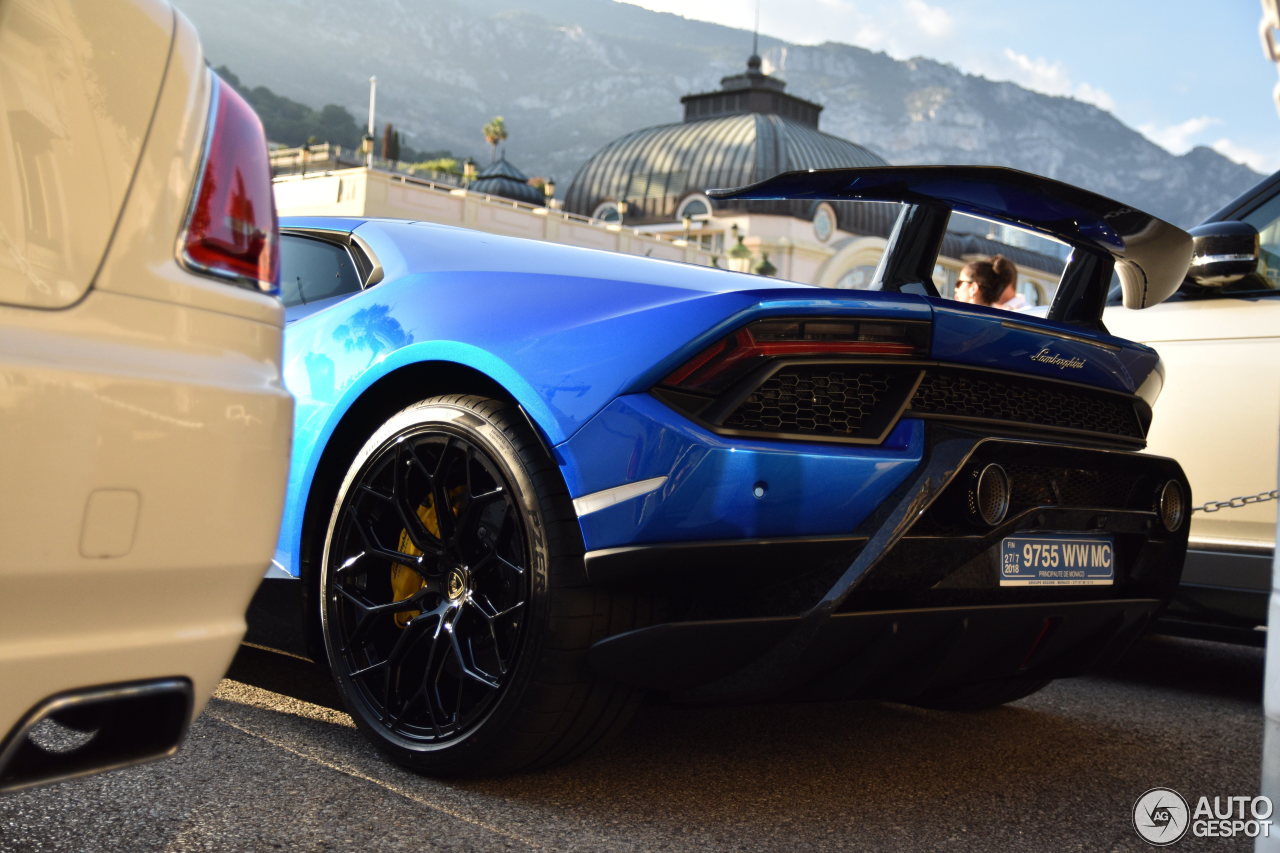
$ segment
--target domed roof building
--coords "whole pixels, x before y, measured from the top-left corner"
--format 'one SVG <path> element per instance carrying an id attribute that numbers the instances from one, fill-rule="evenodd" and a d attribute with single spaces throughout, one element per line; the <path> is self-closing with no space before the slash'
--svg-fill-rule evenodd
<path id="1" fill-rule="evenodd" d="M 682 220 L 692 200 L 695 214 L 711 213 L 704 189 L 742 186 L 788 170 L 888 165 L 884 159 L 858 144 L 820 131 L 817 123 L 822 106 L 786 93 L 784 81 L 762 73 L 760 56 L 752 55 L 745 73 L 722 78 L 720 91 L 683 96 L 684 122 L 636 130 L 606 145 L 579 170 L 566 194 L 566 210 L 607 220 L 616 220 L 621 212 L 627 224 L 639 225 Z M 715 202 L 715 210 L 752 210 L 809 217 L 814 203 Z"/>
<path id="2" fill-rule="evenodd" d="M 467 187 L 469 191 L 495 196 L 499 196 L 534 205 L 541 205 L 545 203 L 544 191 L 529 184 L 529 178 L 520 170 L 509 162 L 504 155 L 479 172 L 474 180 Z"/>
<path id="3" fill-rule="evenodd" d="M 819 130 L 821 105 L 787 93 L 785 81 L 763 72 L 761 57 L 752 54 L 745 72 L 722 78 L 720 90 L 683 96 L 684 121 L 636 130 L 605 145 L 578 170 L 562 202 L 568 212 L 648 232 L 677 232 L 724 257 L 727 266 L 744 271 L 778 272 L 783 278 L 834 287 L 867 286 L 897 216 L 897 205 L 853 202 L 779 201 L 714 201 L 705 196 L 705 189 L 739 187 L 791 170 L 886 166 L 888 161 L 861 145 Z M 952 229 L 969 233 L 948 235 L 934 278 L 941 292 L 951 295 L 957 273 L 966 261 L 1001 252 L 1016 262 L 1022 274 L 1020 288 L 1033 304 L 1044 304 L 1055 287 L 1062 260 L 991 239 L 984 225 L 955 223 Z"/>

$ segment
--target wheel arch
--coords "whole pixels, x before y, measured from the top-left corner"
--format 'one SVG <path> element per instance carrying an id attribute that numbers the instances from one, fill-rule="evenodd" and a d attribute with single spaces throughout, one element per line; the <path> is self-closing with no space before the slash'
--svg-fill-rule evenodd
<path id="1" fill-rule="evenodd" d="M 521 405 L 515 395 L 492 377 L 472 367 L 448 361 L 423 361 L 401 366 L 379 378 L 353 401 L 329 435 L 308 487 L 302 517 L 298 548 L 299 575 L 302 582 L 306 648 L 311 659 L 322 662 L 326 659 L 319 623 L 318 595 L 319 561 L 323 545 L 319 540 L 328 524 L 335 498 L 351 462 L 374 430 L 395 413 L 418 401 L 438 395 L 456 393 L 479 394 Z M 551 446 L 544 429 L 521 407 L 526 421 L 550 456 Z"/>

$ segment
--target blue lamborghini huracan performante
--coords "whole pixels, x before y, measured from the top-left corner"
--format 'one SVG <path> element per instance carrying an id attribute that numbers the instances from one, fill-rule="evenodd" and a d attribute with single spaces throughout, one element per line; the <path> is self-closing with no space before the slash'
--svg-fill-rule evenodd
<path id="1" fill-rule="evenodd" d="M 1154 305 L 1180 285 L 1191 254 L 1190 237 L 1162 221 L 1089 192 L 1025 173 L 986 167 L 888 168 L 792 173 L 714 196 L 726 199 L 827 199 L 901 203 L 901 210 L 871 291 L 844 291 L 407 221 L 309 218 L 282 219 L 282 291 L 288 306 L 285 379 L 297 400 L 295 441 L 283 528 L 274 565 L 251 607 L 250 642 L 326 662 L 357 725 L 395 761 L 430 774 L 498 773 L 568 760 L 624 724 L 646 690 L 692 702 L 853 696 L 968 710 L 1012 701 L 1121 651 L 1160 611 L 1178 582 L 1188 534 L 1189 485 L 1175 461 L 1140 453 L 1163 372 L 1153 349 L 1108 335 L 1099 319 L 1114 272 L 1131 307 Z M 1046 318 L 940 299 L 931 277 L 952 210 L 1012 224 L 1065 241 L 1073 250 Z"/>

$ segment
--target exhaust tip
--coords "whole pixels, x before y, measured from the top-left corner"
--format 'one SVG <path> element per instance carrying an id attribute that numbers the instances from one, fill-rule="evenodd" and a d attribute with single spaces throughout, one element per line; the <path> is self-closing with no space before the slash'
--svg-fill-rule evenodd
<path id="1" fill-rule="evenodd" d="M 58 694 L 39 703 L 0 743 L 0 793 L 22 789 L 158 759 L 173 754 L 185 736 L 194 706 L 192 683 L 184 678 L 168 678 L 142 682 L 95 687 Z"/>
<path id="2" fill-rule="evenodd" d="M 1007 515 L 1011 500 L 1011 486 L 1009 478 L 1003 467 L 995 463 L 990 463 L 982 468 L 975 481 L 971 497 L 971 504 L 977 517 L 987 525 L 993 527 L 1001 523 Z"/>
<path id="3" fill-rule="evenodd" d="M 1171 533 L 1180 529 L 1186 519 L 1188 502 L 1181 484 L 1175 480 L 1167 480 L 1157 494 L 1155 510 L 1164 528 Z"/>

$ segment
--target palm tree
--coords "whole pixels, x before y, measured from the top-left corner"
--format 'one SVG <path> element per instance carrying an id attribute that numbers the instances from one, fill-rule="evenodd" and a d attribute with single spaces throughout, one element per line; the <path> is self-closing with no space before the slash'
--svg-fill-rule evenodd
<path id="1" fill-rule="evenodd" d="M 486 140 L 493 148 L 493 154 L 491 162 L 496 162 L 498 145 L 508 138 L 508 134 L 503 116 L 496 116 L 485 125 L 482 132 Z"/>

